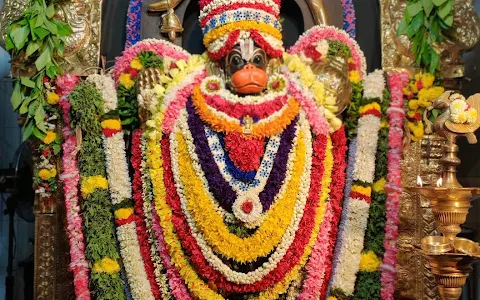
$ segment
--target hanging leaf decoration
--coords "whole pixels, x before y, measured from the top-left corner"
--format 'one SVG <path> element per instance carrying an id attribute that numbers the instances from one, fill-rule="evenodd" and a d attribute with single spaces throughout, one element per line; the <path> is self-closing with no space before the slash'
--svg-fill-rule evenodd
<path id="1" fill-rule="evenodd" d="M 451 29 L 453 22 L 453 10 L 454 0 L 410 0 L 405 10 L 403 18 L 397 30 L 397 35 L 406 35 L 412 43 L 412 50 L 414 54 L 416 64 L 427 72 L 434 74 L 440 67 L 440 56 L 435 49 L 435 45 L 443 41 L 445 37 L 445 32 Z"/>
<path id="2" fill-rule="evenodd" d="M 40 138 L 46 132 L 45 119 L 46 113 L 44 108 L 45 104 L 43 79 L 47 76 L 52 79 L 59 75 L 60 69 L 54 57 L 62 57 L 67 35 L 74 33 L 68 24 L 55 19 L 55 6 L 54 1 L 44 0 L 30 0 L 27 8 L 20 17 L 9 26 L 6 39 L 6 49 L 11 55 L 15 61 L 19 61 L 29 69 L 33 67 L 35 71 L 15 79 L 11 102 L 14 110 L 27 118 L 22 130 L 24 141 L 33 135 Z"/>

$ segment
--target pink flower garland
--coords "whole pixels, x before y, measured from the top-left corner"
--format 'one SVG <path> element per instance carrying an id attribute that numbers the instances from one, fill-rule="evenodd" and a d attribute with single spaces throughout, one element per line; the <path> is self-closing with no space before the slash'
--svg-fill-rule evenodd
<path id="1" fill-rule="evenodd" d="M 152 51 L 161 57 L 166 57 L 170 58 L 174 60 L 183 60 L 187 61 L 190 55 L 183 49 L 168 42 L 159 40 L 150 40 L 152 39 L 140 42 L 129 48 L 124 51 L 122 56 L 117 57 L 115 65 L 113 72 L 115 82 L 117 82 L 120 76 L 124 71 L 130 67 L 131 61 L 135 58 L 143 51 Z"/>
<path id="2" fill-rule="evenodd" d="M 389 140 L 388 144 L 390 149 L 388 155 L 388 182 L 385 187 L 387 195 L 386 206 L 386 215 L 385 238 L 384 244 L 385 252 L 382 266 L 381 267 L 381 282 L 382 286 L 381 293 L 382 300 L 394 300 L 396 268 L 396 259 L 397 251 L 396 244 L 398 233 L 398 222 L 399 206 L 401 190 L 401 169 L 400 162 L 401 162 L 402 148 L 404 111 L 403 107 L 404 103 L 402 88 L 409 82 L 409 75 L 404 72 L 400 73 L 394 73 L 390 75 L 388 80 L 391 92 L 391 102 L 390 107 L 387 111 L 390 125 L 389 134 Z"/>
<path id="3" fill-rule="evenodd" d="M 340 202 L 343 198 L 343 189 L 345 182 L 346 152 L 347 148 L 346 143 L 345 128 L 343 127 L 332 134 L 332 138 L 334 153 L 334 168 L 332 171 L 332 181 L 330 185 L 330 199 L 327 205 L 324 219 L 309 261 L 306 266 L 306 271 L 307 275 L 304 284 L 303 289 L 298 298 L 301 300 L 316 299 L 320 297 L 322 299 L 326 289 L 331 272 L 332 266 L 331 261 L 333 254 L 333 249 L 336 240 L 337 226 L 341 215 L 342 209 Z"/>
<path id="4" fill-rule="evenodd" d="M 297 54 L 299 53 L 313 43 L 326 39 L 327 40 L 335 40 L 340 42 L 346 45 L 350 48 L 353 59 L 355 63 L 355 67 L 361 74 L 362 79 L 366 74 L 366 60 L 363 53 L 360 49 L 359 45 L 344 31 L 339 29 L 332 26 L 317 25 L 308 30 L 300 36 L 299 40 L 287 51 L 290 54 Z"/>
<path id="5" fill-rule="evenodd" d="M 198 74 L 195 70 L 196 74 L 192 73 L 190 78 L 186 79 L 179 84 L 186 85 L 177 89 L 172 90 L 169 94 L 165 96 L 165 100 L 166 110 L 164 116 L 163 124 L 162 124 L 164 132 L 168 134 L 172 132 L 175 122 L 180 112 L 185 106 L 187 100 L 192 93 L 195 85 L 199 84 L 204 79 L 206 75 L 206 70 L 202 68 Z M 168 99 L 173 92 L 175 98 L 171 100 Z"/>
<path id="6" fill-rule="evenodd" d="M 315 102 L 315 100 L 305 95 L 306 94 L 296 87 L 303 86 L 297 81 L 290 77 L 289 92 L 299 103 L 303 109 L 306 113 L 307 117 L 315 135 L 323 135 L 328 133 L 330 126 L 328 122 L 321 112 L 319 108 Z"/>
<path id="7" fill-rule="evenodd" d="M 85 247 L 84 238 L 82 230 L 82 218 L 80 214 L 80 210 L 78 194 L 79 172 L 77 166 L 76 145 L 76 138 L 70 126 L 71 121 L 69 115 L 71 106 L 68 99 L 68 96 L 79 81 L 78 77 L 70 75 L 65 75 L 55 80 L 61 97 L 59 104 L 62 109 L 64 126 L 62 129 L 62 134 L 65 141 L 62 146 L 64 154 L 62 158 L 62 162 L 64 171 L 60 177 L 63 183 L 64 197 L 66 209 L 67 231 L 69 237 L 70 253 L 70 260 L 71 258 L 70 269 L 73 271 L 75 292 L 77 299 L 86 300 L 91 299 L 90 292 L 88 288 L 89 280 L 89 268 L 85 256 Z"/>

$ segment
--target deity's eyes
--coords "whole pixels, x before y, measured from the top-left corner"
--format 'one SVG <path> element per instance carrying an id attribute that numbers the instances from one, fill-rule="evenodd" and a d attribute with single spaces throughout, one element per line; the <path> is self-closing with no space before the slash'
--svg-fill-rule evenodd
<path id="1" fill-rule="evenodd" d="M 266 56 L 265 52 L 261 49 L 257 49 L 250 61 L 252 64 L 261 69 L 265 69 L 266 65 Z"/>
<path id="2" fill-rule="evenodd" d="M 244 67 L 245 63 L 240 53 L 233 53 L 229 58 L 229 70 L 231 73 L 232 74 L 239 70 L 240 70 Z"/>

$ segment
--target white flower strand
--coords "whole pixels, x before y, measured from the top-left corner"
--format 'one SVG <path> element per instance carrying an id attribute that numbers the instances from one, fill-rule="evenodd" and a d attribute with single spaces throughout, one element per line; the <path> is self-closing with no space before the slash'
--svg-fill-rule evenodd
<path id="1" fill-rule="evenodd" d="M 207 260 L 216 270 L 220 272 L 231 282 L 242 284 L 251 284 L 260 280 L 277 266 L 278 262 L 282 259 L 293 242 L 297 230 L 302 217 L 310 185 L 310 178 L 312 162 L 311 133 L 308 124 L 304 118 L 300 118 L 301 130 L 304 134 L 304 138 L 307 145 L 307 150 L 306 163 L 302 174 L 300 190 L 297 201 L 295 205 L 295 213 L 291 223 L 276 250 L 269 258 L 269 260 L 256 270 L 248 273 L 241 273 L 232 270 L 218 258 L 203 237 L 198 231 L 190 213 L 186 207 L 186 199 L 183 190 L 183 185 L 179 175 L 179 168 L 177 154 L 177 142 L 174 134 L 170 134 L 172 164 L 172 168 L 177 186 L 177 191 L 180 197 L 182 205 L 182 209 L 187 217 L 187 221 L 197 242 L 200 247 L 203 254 Z M 291 179 L 293 165 L 292 163 L 287 172 L 287 177 L 284 182 Z M 285 184 L 282 188 L 282 196 L 286 189 Z M 192 138 L 191 136 L 185 136 L 186 141 Z M 192 161 L 199 163 L 192 156 Z M 209 194 L 207 187 L 206 192 Z M 190 143 L 194 142 L 191 139 Z"/>

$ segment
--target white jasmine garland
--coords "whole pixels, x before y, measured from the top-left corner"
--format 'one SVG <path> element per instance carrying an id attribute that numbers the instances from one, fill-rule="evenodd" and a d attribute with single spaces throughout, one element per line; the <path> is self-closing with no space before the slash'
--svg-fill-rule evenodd
<path id="1" fill-rule="evenodd" d="M 363 97 L 367 99 L 377 99 L 383 100 L 383 92 L 386 86 L 386 83 L 384 75 L 382 70 L 375 70 L 375 71 L 369 74 L 365 77 L 363 85 L 364 87 L 364 93 Z"/>
<path id="2" fill-rule="evenodd" d="M 144 263 L 139 251 L 140 247 L 138 241 L 134 222 L 117 227 L 117 237 L 121 245 L 120 250 L 127 274 L 131 293 L 132 293 L 133 299 L 137 299 L 154 300 L 154 297 L 151 291 L 150 284 L 147 278 L 147 275 L 144 268 Z"/>
<path id="3" fill-rule="evenodd" d="M 356 279 L 356 275 L 359 269 L 360 260 L 364 242 L 364 235 L 367 225 L 370 205 L 365 200 L 349 198 L 348 207 L 344 208 L 349 210 L 348 218 L 345 223 L 345 227 L 344 235 L 340 237 L 342 240 L 342 248 L 339 249 L 338 262 L 332 277 L 332 289 L 340 289 L 347 295 L 352 295 L 354 291 Z"/>
<path id="4" fill-rule="evenodd" d="M 106 163 L 110 194 L 111 192 L 111 200 L 113 204 L 117 204 L 132 197 L 131 187 L 127 163 L 125 153 L 125 144 L 122 130 L 108 138 L 103 137 L 103 144 L 106 157 Z"/>
<path id="5" fill-rule="evenodd" d="M 204 256 L 207 260 L 215 269 L 223 274 L 228 281 L 240 284 L 251 284 L 260 280 L 266 275 L 273 270 L 286 253 L 293 241 L 300 222 L 303 216 L 304 207 L 307 199 L 310 186 L 310 179 L 312 159 L 311 136 L 311 131 L 305 118 L 301 117 L 299 123 L 304 134 L 305 143 L 307 144 L 306 162 L 302 176 L 300 189 L 295 207 L 295 211 L 294 216 L 290 225 L 287 229 L 280 243 L 273 254 L 269 257 L 269 260 L 256 270 L 248 273 L 242 273 L 231 270 L 229 266 L 225 265 L 222 260 L 218 257 L 204 239 L 202 234 L 198 230 L 186 205 L 187 200 L 183 191 L 183 184 L 180 178 L 178 160 L 177 142 L 174 134 L 170 135 L 171 148 L 172 168 L 177 186 L 177 191 L 180 197 L 183 211 L 194 236 Z M 284 182 L 290 180 L 293 167 L 293 162 L 287 171 L 287 177 Z M 184 135 L 187 143 L 193 143 L 192 136 Z M 283 185 L 280 193 L 283 195 L 286 190 L 286 185 Z M 198 165 L 198 158 L 191 157 L 193 162 Z M 211 199 L 212 198 L 207 187 L 203 186 Z M 198 173 L 204 181 L 204 174 Z M 184 116 L 182 121 L 186 122 Z M 298 139 L 295 138 L 295 145 Z M 184 130 L 184 134 L 188 132 Z"/>
<path id="6" fill-rule="evenodd" d="M 232 206 L 233 213 L 237 219 L 244 223 L 253 223 L 259 220 L 262 216 L 263 208 L 257 193 L 251 191 L 247 191 L 239 196 Z M 252 211 L 248 213 L 244 212 L 242 207 L 246 202 L 250 202 L 253 206 Z"/>
<path id="7" fill-rule="evenodd" d="M 92 74 L 87 77 L 86 82 L 94 85 L 99 92 L 101 92 L 102 98 L 104 101 L 104 112 L 108 112 L 116 109 L 118 104 L 117 93 L 115 87 L 115 83 L 113 79 L 108 75 Z"/>
<path id="8" fill-rule="evenodd" d="M 369 183 L 372 183 L 374 179 L 375 165 L 375 160 L 378 138 L 378 133 L 381 123 L 380 118 L 373 115 L 366 115 L 361 117 L 358 123 L 358 144 L 355 167 L 353 173 L 353 179 Z"/>

